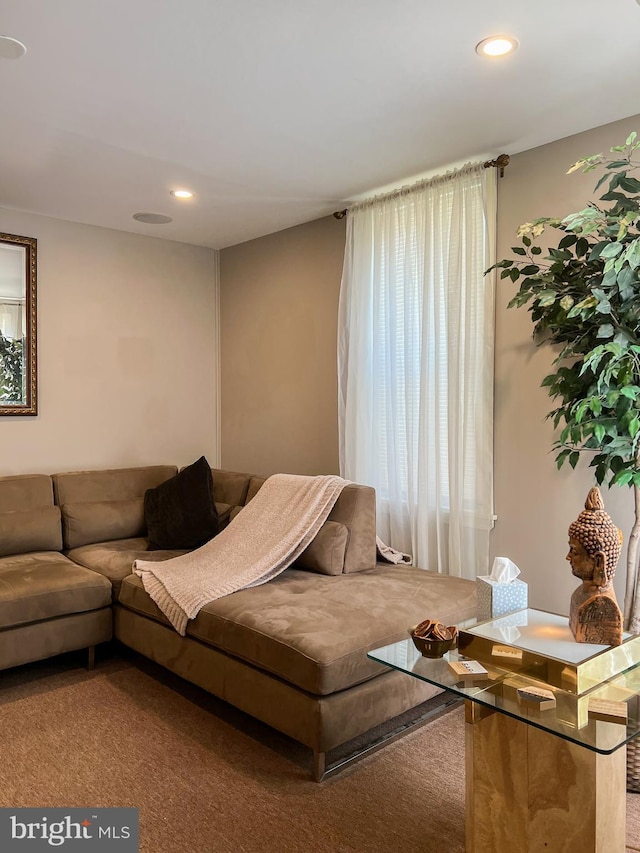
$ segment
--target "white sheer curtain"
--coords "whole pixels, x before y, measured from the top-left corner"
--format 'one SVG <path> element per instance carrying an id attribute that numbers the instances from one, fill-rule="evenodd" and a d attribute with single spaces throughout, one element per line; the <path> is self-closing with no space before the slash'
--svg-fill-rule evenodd
<path id="1" fill-rule="evenodd" d="M 15 339 L 19 339 L 24 336 L 23 310 L 23 306 L 20 302 L 0 301 L 0 333 L 6 338 Z"/>
<path id="2" fill-rule="evenodd" d="M 340 299 L 338 354 L 341 476 L 375 487 L 378 501 L 378 535 L 389 545 L 412 554 L 416 565 L 449 574 L 472 578 L 487 571 L 489 534 L 493 516 L 493 385 L 494 279 L 482 274 L 495 261 L 496 170 L 478 164 L 351 207 L 348 213 L 346 250 Z"/>

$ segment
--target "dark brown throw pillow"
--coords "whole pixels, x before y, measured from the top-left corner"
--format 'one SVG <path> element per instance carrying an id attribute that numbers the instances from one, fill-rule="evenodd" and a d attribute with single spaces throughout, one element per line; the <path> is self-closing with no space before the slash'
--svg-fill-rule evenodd
<path id="1" fill-rule="evenodd" d="M 213 495 L 213 481 L 210 467 L 205 457 L 203 456 L 198 460 L 155 488 L 145 491 L 144 511 L 150 550 L 171 549 L 181 549 L 188 550 L 200 547 L 216 535 L 219 529 L 219 523 Z"/>

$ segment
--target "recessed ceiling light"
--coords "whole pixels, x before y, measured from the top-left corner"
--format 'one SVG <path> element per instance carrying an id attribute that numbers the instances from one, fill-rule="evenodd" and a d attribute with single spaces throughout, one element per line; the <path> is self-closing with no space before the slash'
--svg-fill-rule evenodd
<path id="1" fill-rule="evenodd" d="M 178 199 L 190 199 L 194 197 L 194 193 L 188 190 L 182 189 L 172 190 L 170 193 L 172 196 Z"/>
<path id="2" fill-rule="evenodd" d="M 26 46 L 21 42 L 11 37 L 4 35 L 0 35 L 0 58 L 9 59 L 18 59 L 24 56 L 27 51 Z"/>
<path id="3" fill-rule="evenodd" d="M 485 39 L 478 43 L 476 47 L 476 52 L 481 56 L 491 57 L 491 58 L 504 56 L 514 51 L 518 46 L 518 41 L 512 37 L 504 35 L 497 35 Z"/>
<path id="4" fill-rule="evenodd" d="M 173 218 L 167 215 L 147 212 L 141 212 L 133 215 L 133 218 L 138 221 L 148 224 L 167 224 L 173 221 Z"/>

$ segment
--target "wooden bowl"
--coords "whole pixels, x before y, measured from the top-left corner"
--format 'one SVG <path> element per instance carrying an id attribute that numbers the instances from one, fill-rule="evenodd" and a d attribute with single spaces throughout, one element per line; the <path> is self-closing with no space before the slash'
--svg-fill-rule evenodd
<path id="1" fill-rule="evenodd" d="M 430 639 L 416 635 L 411 630 L 410 635 L 415 646 L 423 656 L 430 658 L 440 658 L 448 651 L 457 646 L 457 630 L 454 626 L 449 628 L 452 634 L 452 638 L 448 640 Z"/>

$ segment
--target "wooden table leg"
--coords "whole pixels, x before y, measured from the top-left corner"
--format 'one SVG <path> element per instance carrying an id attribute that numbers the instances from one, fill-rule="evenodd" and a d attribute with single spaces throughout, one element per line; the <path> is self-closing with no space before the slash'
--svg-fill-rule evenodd
<path id="1" fill-rule="evenodd" d="M 626 791 L 626 749 L 622 747 L 610 755 L 602 755 L 503 714 L 466 701 L 466 853 L 625 853 Z M 599 736 L 605 741 L 614 723 L 597 722 Z"/>

